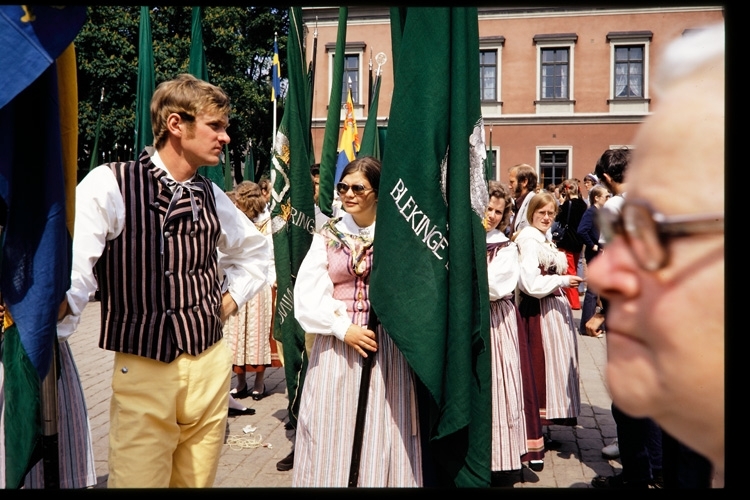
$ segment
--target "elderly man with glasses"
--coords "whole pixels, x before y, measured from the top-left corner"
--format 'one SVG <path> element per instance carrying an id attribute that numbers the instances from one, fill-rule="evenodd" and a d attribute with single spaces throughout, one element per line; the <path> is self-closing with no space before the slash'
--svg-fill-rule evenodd
<path id="1" fill-rule="evenodd" d="M 601 217 L 601 229 L 607 241 L 605 251 L 589 266 L 589 285 L 607 299 L 607 382 L 615 405 L 632 416 L 652 418 L 670 435 L 710 460 L 714 468 L 713 486 L 724 486 L 724 91 L 724 26 L 720 25 L 687 34 L 667 48 L 655 83 L 656 106 L 654 114 L 640 127 L 627 177 L 628 191 L 619 214 Z M 712 187 L 695 191 L 695 185 Z"/>

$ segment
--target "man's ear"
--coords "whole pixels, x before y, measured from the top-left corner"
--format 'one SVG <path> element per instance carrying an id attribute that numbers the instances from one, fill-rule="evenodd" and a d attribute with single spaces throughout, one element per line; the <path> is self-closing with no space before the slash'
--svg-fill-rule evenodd
<path id="1" fill-rule="evenodd" d="M 182 135 L 184 129 L 185 123 L 181 116 L 177 113 L 171 113 L 167 118 L 167 123 L 166 121 L 167 128 L 171 134 L 173 134 L 179 137 Z"/>

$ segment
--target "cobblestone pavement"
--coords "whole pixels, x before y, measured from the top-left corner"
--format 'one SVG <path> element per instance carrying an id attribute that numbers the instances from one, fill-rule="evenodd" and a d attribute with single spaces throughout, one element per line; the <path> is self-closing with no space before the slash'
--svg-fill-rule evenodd
<path id="1" fill-rule="evenodd" d="M 602 457 L 601 448 L 615 439 L 616 431 L 610 409 L 611 401 L 604 384 L 604 369 L 606 361 L 606 338 L 579 337 L 579 356 L 582 412 L 576 428 L 557 426 L 551 426 L 552 438 L 562 443 L 560 448 L 546 453 L 544 470 L 537 473 L 524 467 L 524 482 L 516 483 L 514 488 L 591 488 L 590 480 L 598 474 L 613 475 L 622 467 L 618 460 L 608 460 Z M 240 401 L 256 410 L 255 415 L 229 417 L 224 446 L 214 487 L 221 488 L 256 487 L 267 488 L 291 486 L 292 471 L 278 472 L 275 464 L 291 452 L 294 433 L 285 429 L 287 400 L 283 368 L 267 368 L 265 381 L 268 395 L 258 402 L 248 398 Z M 79 329 L 69 340 L 82 381 L 89 411 L 98 480 L 97 488 L 106 488 L 108 444 L 110 387 L 113 352 L 98 348 L 100 303 L 91 301 L 84 311 Z M 236 439 L 249 437 L 244 430 L 247 426 L 253 427 L 252 433 L 261 435 L 260 446 L 250 447 L 230 444 Z M 581 311 L 573 311 L 577 323 Z M 252 385 L 252 375 L 248 375 L 248 383 Z"/>

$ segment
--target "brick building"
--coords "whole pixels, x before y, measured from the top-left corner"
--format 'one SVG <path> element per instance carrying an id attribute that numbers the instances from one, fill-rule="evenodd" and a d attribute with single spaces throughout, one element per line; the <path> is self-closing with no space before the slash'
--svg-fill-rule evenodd
<path id="1" fill-rule="evenodd" d="M 595 162 L 606 148 L 630 145 L 638 126 L 658 103 L 650 86 L 650 75 L 657 66 L 660 53 L 669 42 L 689 31 L 725 19 L 722 6 L 708 6 L 611 8 L 605 7 L 538 8 L 534 7 L 479 7 L 480 60 L 482 107 L 487 143 L 491 142 L 494 165 L 494 178 L 507 183 L 507 168 L 519 163 L 528 163 L 536 168 L 544 186 L 571 177 L 581 179 L 594 169 Z M 382 51 L 388 60 L 382 67 L 382 78 L 378 111 L 378 127 L 387 127 L 393 89 L 391 38 L 388 7 L 348 7 L 344 88 L 351 77 L 356 120 L 361 138 L 369 110 L 370 63 L 376 69 L 375 56 Z M 339 7 L 310 7 L 303 9 L 307 61 L 312 61 L 314 41 L 317 32 L 316 72 L 314 85 L 312 133 L 316 159 L 320 159 L 329 99 L 339 14 Z"/>

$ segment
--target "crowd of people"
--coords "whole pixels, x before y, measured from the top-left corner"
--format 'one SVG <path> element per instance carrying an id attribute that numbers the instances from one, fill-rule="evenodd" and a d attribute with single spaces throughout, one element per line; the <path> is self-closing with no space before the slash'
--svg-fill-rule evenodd
<path id="1" fill-rule="evenodd" d="M 593 488 L 703 488 L 724 486 L 723 145 L 724 30 L 722 25 L 672 43 L 656 80 L 661 103 L 636 136 L 634 148 L 605 149 L 591 174 L 542 189 L 535 169 L 526 163 L 510 167 L 508 185 L 489 180 L 485 218 L 492 382 L 491 469 L 493 486 L 514 484 L 524 467 L 541 472 L 547 451 L 560 445 L 550 435 L 550 426 L 577 426 L 581 410 L 578 334 L 605 338 L 608 353 L 607 378 L 618 439 L 601 452 L 622 459 L 621 475 L 593 478 Z M 282 364 L 272 330 L 276 281 L 268 204 L 269 181 L 241 183 L 229 194 L 197 173 L 199 166 L 215 164 L 228 141 L 229 97 L 219 88 L 186 74 L 158 85 L 151 106 L 155 142 L 136 161 L 106 164 L 91 171 L 77 187 L 72 283 L 59 312 L 60 362 L 60 414 L 71 419 L 66 435 L 80 434 L 80 457 L 65 450 L 74 477 L 62 487 L 87 487 L 95 480 L 87 414 L 72 354 L 66 341 L 97 288 L 102 302 L 100 347 L 115 351 L 110 416 L 108 487 L 209 487 L 214 483 L 228 416 L 254 413 L 239 400 L 265 398 L 264 369 Z M 295 317 L 308 336 L 309 361 L 291 455 L 277 467 L 292 471 L 293 487 L 346 487 L 351 479 L 352 443 L 359 440 L 357 485 L 370 487 L 431 486 L 431 474 L 419 413 L 418 381 L 402 353 L 374 316 L 368 297 L 381 169 L 376 158 L 361 156 L 348 164 L 335 184 L 341 209 L 329 219 L 316 210 L 317 228 L 293 287 Z M 368 381 L 364 432 L 357 435 L 355 423 L 362 380 Z M 26 479 L 27 488 L 44 486 L 38 467 Z M 580 309 L 582 318 L 577 324 L 571 311 Z M 716 189 L 696 191 L 695 184 Z M 255 373 L 251 388 L 246 374 Z"/>

